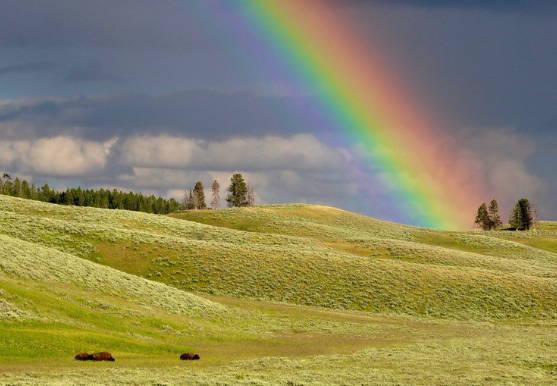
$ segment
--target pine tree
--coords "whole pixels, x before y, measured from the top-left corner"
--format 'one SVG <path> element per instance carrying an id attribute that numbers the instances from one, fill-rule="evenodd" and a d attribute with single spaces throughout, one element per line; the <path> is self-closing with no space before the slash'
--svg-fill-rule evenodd
<path id="1" fill-rule="evenodd" d="M 14 181 L 12 189 L 13 189 L 12 194 L 13 196 L 18 197 L 22 197 L 22 185 L 21 181 L 17 176 Z"/>
<path id="2" fill-rule="evenodd" d="M 212 193 L 211 207 L 214 209 L 218 209 L 220 205 L 220 185 L 216 179 L 213 182 L 211 187 Z"/>
<path id="3" fill-rule="evenodd" d="M 243 207 L 248 205 L 247 196 L 247 186 L 245 181 L 243 177 L 240 173 L 235 173 L 231 178 L 231 182 L 228 191 L 229 193 L 227 199 L 228 205 L 231 207 Z"/>
<path id="4" fill-rule="evenodd" d="M 512 212 L 510 216 L 509 221 L 510 227 L 516 230 L 519 230 L 521 226 L 522 222 L 522 214 L 519 203 L 517 202 L 513 208 Z"/>
<path id="5" fill-rule="evenodd" d="M 28 199 L 31 198 L 31 190 L 29 184 L 26 180 L 23 180 L 21 184 L 21 197 L 24 198 Z"/>
<path id="6" fill-rule="evenodd" d="M 490 230 L 490 220 L 488 212 L 487 205 L 483 202 L 480 207 L 478 209 L 477 215 L 475 220 L 475 224 L 479 226 L 484 230 Z"/>
<path id="7" fill-rule="evenodd" d="M 516 230 L 529 230 L 533 227 L 534 223 L 534 216 L 532 208 L 528 199 L 522 198 L 516 203 L 510 218 L 509 220 L 510 226 Z"/>
<path id="8" fill-rule="evenodd" d="M 195 184 L 193 192 L 195 204 L 195 209 L 206 209 L 206 206 L 204 192 L 204 187 L 201 181 L 199 181 Z"/>
<path id="9" fill-rule="evenodd" d="M 181 205 L 174 199 L 166 199 L 152 195 L 146 196 L 140 193 L 126 192 L 115 190 L 112 191 L 103 189 L 98 190 L 77 188 L 68 188 L 64 191 L 57 191 L 50 188 L 48 183 L 39 188 L 25 180 L 17 178 L 13 180 L 6 174 L 0 178 L 0 194 L 2 194 L 52 203 L 65 205 L 88 206 L 112 209 L 122 209 L 152 213 L 163 214 L 167 214 L 173 211 L 180 209 Z M 188 195 L 192 195 L 191 189 Z"/>
<path id="10" fill-rule="evenodd" d="M 0 194 L 10 195 L 11 189 L 12 180 L 11 176 L 7 173 L 3 173 L 1 178 L 0 179 Z"/>
<path id="11" fill-rule="evenodd" d="M 12 187 L 12 180 L 10 175 L 6 173 L 4 173 L 0 179 L 0 194 L 9 195 L 11 195 Z"/>
<path id="12" fill-rule="evenodd" d="M 494 198 L 490 203 L 488 210 L 489 217 L 490 223 L 490 229 L 496 229 L 502 225 L 502 222 L 499 213 L 499 208 L 498 203 Z"/>

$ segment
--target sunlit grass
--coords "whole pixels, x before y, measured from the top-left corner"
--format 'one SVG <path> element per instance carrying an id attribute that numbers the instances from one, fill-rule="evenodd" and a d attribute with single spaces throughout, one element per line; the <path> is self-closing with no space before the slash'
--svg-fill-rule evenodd
<path id="1" fill-rule="evenodd" d="M 0 196 L 0 383 L 19 384 L 421 384 L 478 384 L 482 383 L 549 384 L 557 383 L 554 347 L 557 342 L 557 256 L 552 247 L 557 238 L 557 225 L 543 222 L 534 232 L 438 232 L 379 221 L 332 208 L 306 205 L 286 205 L 214 211 L 179 212 L 174 218 L 133 212 L 58 206 Z M 118 360 L 113 364 L 78 363 L 72 359 L 76 352 L 110 350 Z M 199 363 L 180 363 L 177 358 L 184 351 L 200 352 L 202 359 Z"/>

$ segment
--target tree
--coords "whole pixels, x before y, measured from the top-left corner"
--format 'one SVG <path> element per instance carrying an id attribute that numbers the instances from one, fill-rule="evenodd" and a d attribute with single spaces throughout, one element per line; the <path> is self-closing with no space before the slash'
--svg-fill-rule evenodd
<path id="1" fill-rule="evenodd" d="M 255 206 L 256 202 L 255 191 L 252 185 L 250 184 L 248 184 L 247 192 L 247 196 L 248 206 Z"/>
<path id="2" fill-rule="evenodd" d="M 13 190 L 12 195 L 16 197 L 22 197 L 22 185 L 21 180 L 17 177 L 16 177 L 13 184 Z"/>
<path id="3" fill-rule="evenodd" d="M 522 198 L 516 203 L 509 220 L 510 226 L 516 230 L 529 230 L 533 227 L 534 223 L 534 214 L 532 208 L 528 199 Z"/>
<path id="4" fill-rule="evenodd" d="M 195 206 L 195 209 L 205 209 L 206 207 L 204 192 L 204 187 L 201 181 L 197 181 L 195 185 L 193 190 L 193 194 Z"/>
<path id="5" fill-rule="evenodd" d="M 190 188 L 188 191 L 187 189 L 185 193 L 184 204 L 184 208 L 188 210 L 195 209 L 195 204 L 193 196 L 193 192 Z"/>
<path id="6" fill-rule="evenodd" d="M 502 225 L 502 222 L 499 213 L 499 208 L 498 203 L 494 198 L 490 203 L 488 210 L 489 217 L 490 223 L 490 229 L 496 229 Z"/>
<path id="7" fill-rule="evenodd" d="M 486 230 L 490 230 L 491 223 L 490 220 L 488 211 L 486 203 L 482 203 L 480 207 L 478 208 L 477 215 L 474 223 L 481 227 L 484 231 Z"/>
<path id="8" fill-rule="evenodd" d="M 243 207 L 248 205 L 247 194 L 247 185 L 243 177 L 240 173 L 235 173 L 231 178 L 231 182 L 228 191 L 227 202 L 230 207 Z"/>
<path id="9" fill-rule="evenodd" d="M 220 205 L 220 185 L 216 179 L 215 179 L 212 184 L 211 188 L 212 192 L 211 207 L 214 209 L 218 209 Z"/>
<path id="10" fill-rule="evenodd" d="M 119 191 L 115 189 L 111 191 L 103 189 L 96 190 L 92 189 L 72 188 L 68 188 L 64 191 L 59 191 L 52 189 L 46 184 L 39 188 L 25 180 L 16 177 L 12 182 L 11 177 L 7 178 L 3 176 L 0 179 L 0 194 L 2 194 L 57 204 L 68 205 L 97 207 L 111 209 L 121 209 L 161 214 L 166 214 L 181 208 L 181 205 L 175 199 L 166 199 L 152 195 L 146 196 L 140 193 L 126 192 Z"/>
<path id="11" fill-rule="evenodd" d="M 31 198 L 31 189 L 29 183 L 25 180 L 23 180 L 21 184 L 21 197 L 24 198 L 28 199 Z"/>

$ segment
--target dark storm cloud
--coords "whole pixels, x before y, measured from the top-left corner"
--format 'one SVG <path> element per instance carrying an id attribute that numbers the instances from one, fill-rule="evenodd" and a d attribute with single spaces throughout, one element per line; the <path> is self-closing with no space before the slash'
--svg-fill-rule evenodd
<path id="1" fill-rule="evenodd" d="M 0 77 L 12 74 L 25 73 L 31 73 L 43 71 L 52 69 L 54 66 L 54 64 L 49 62 L 30 62 L 28 63 L 23 63 L 4 66 L 0 68 Z"/>
<path id="2" fill-rule="evenodd" d="M 0 14 L 2 18 L 0 25 L 0 46 L 33 47 L 60 47 L 64 46 L 83 47 L 114 47 L 122 49 L 138 49 L 149 47 L 178 49 L 182 50 L 196 44 L 200 46 L 207 33 L 199 33 L 208 29 L 203 25 L 207 22 L 203 18 L 189 17 L 189 11 L 201 3 L 197 1 L 183 3 L 171 0 L 89 0 L 85 1 L 67 0 L 1 0 L 0 5 Z"/>
<path id="3" fill-rule="evenodd" d="M 291 96 L 312 94 L 290 77 L 291 68 L 282 68 L 266 41 L 253 43 L 250 28 L 236 13 L 239 2 L 220 0 L 0 0 L 0 57 L 5 58 L 0 66 L 0 147 L 0 167 L 34 177 L 73 176 L 69 184 L 99 184 L 144 189 L 160 175 L 168 177 L 160 185 L 165 189 L 180 189 L 198 179 L 210 179 L 215 168 L 228 178 L 228 165 L 266 167 L 265 172 L 258 171 L 259 189 L 272 201 L 325 201 L 334 205 L 345 205 L 347 197 L 332 184 L 324 183 L 311 196 L 303 196 L 313 180 L 306 167 L 294 172 L 299 158 L 283 159 L 275 144 L 315 155 L 306 141 L 292 135 L 312 134 L 336 148 L 341 143 L 329 138 L 326 125 L 317 117 L 313 98 Z M 557 217 L 555 172 L 552 167 L 556 162 L 557 98 L 555 72 L 557 64 L 557 1 L 515 0 L 330 0 L 358 31 L 360 40 L 374 42 L 371 46 L 412 94 L 417 105 L 423 102 L 427 111 L 444 116 L 442 127 L 449 136 L 469 138 L 460 142 L 464 150 L 469 150 L 501 191 L 514 195 L 523 192 L 516 182 L 543 193 L 538 203 L 544 217 Z M 164 169 L 188 152 L 190 142 L 197 146 L 215 150 L 224 157 L 219 165 L 194 165 L 185 161 L 178 169 L 185 174 L 177 179 L 177 169 Z M 355 208 L 377 216 L 377 208 L 367 208 L 365 202 L 376 202 L 386 208 L 384 196 L 371 201 L 367 191 L 364 198 L 351 200 Z M 248 164 L 230 163 L 232 150 L 249 160 Z M 336 149 L 315 161 L 330 169 L 322 159 L 335 159 Z M 277 183 L 264 189 L 265 180 L 271 181 L 269 170 L 277 174 Z M 120 162 L 124 155 L 134 154 L 140 162 Z M 532 147 L 531 153 L 516 157 L 525 143 Z M 153 158 L 148 162 L 139 145 L 146 147 Z M 171 146 L 176 146 L 169 160 L 163 158 Z M 253 149 L 258 150 L 259 158 L 248 158 Z M 244 148 L 235 141 L 250 139 Z M 347 178 L 344 170 L 334 173 Z M 380 183 L 367 184 L 377 190 Z M 144 171 L 133 170 L 140 163 Z M 312 166 L 311 173 L 322 173 Z"/>
<path id="4" fill-rule="evenodd" d="M 525 11 L 529 12 L 536 11 L 543 11 L 551 9 L 557 10 L 557 3 L 553 0 L 348 0 L 348 3 L 355 5 L 372 5 L 407 6 L 435 8 L 476 9 L 481 9 L 495 11 Z"/>
<path id="5" fill-rule="evenodd" d="M 305 98 L 270 96 L 261 96 L 247 93 L 238 93 L 228 94 L 210 91 L 194 91 L 160 96 L 150 96 L 144 95 L 89 98 L 54 99 L 25 103 L 7 103 L 0 106 L 0 134 L 4 127 L 18 127 L 10 134 L 15 137 L 48 136 L 63 134 L 70 134 L 97 140 L 134 134 L 166 133 L 171 134 L 184 134 L 205 138 L 225 138 L 235 135 L 261 135 L 312 131 L 311 117 L 306 107 L 311 101 Z M 4 128 L 4 135 L 8 134 Z"/>
<path id="6" fill-rule="evenodd" d="M 98 63 L 90 63 L 85 65 L 77 65 L 71 68 L 65 78 L 66 81 L 71 83 L 88 82 L 110 82 L 117 83 L 125 81 L 123 78 L 108 71 L 105 67 Z"/>

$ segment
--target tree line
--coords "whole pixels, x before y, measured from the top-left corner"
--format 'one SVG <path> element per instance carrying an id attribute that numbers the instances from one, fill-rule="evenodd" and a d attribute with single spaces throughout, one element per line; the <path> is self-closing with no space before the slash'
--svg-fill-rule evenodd
<path id="1" fill-rule="evenodd" d="M 509 217 L 508 223 L 511 229 L 523 231 L 532 229 L 534 227 L 536 219 L 536 214 L 534 209 L 530 202 L 527 198 L 522 198 L 517 201 Z M 499 207 L 498 203 L 495 199 L 490 202 L 489 207 L 486 203 L 482 203 L 478 209 L 475 222 L 480 228 L 487 231 L 498 229 L 503 225 L 499 213 Z"/>
<path id="2" fill-rule="evenodd" d="M 38 187 L 24 179 L 13 178 L 5 172 L 0 179 L 0 194 L 56 204 L 102 208 L 109 209 L 120 209 L 159 214 L 165 214 L 184 209 L 207 209 L 203 183 L 199 180 L 192 189 L 187 189 L 182 203 L 173 198 L 167 199 L 158 196 L 132 192 L 124 192 L 120 190 L 71 188 L 59 191 L 51 188 L 48 184 Z M 228 207 L 243 207 L 255 205 L 255 192 L 252 186 L 247 183 L 241 173 L 234 173 L 231 178 L 226 199 Z M 215 179 L 211 186 L 212 197 L 210 203 L 210 208 L 217 209 L 221 206 L 220 185 Z"/>
<path id="3" fill-rule="evenodd" d="M 240 207 L 255 206 L 255 192 L 252 186 L 247 183 L 241 173 L 236 173 L 231 176 L 230 184 L 227 190 L 226 202 L 228 207 Z M 205 195 L 205 189 L 202 181 L 197 181 L 193 188 L 187 189 L 184 196 L 183 205 L 184 209 L 190 210 L 199 209 L 206 209 L 209 207 L 206 202 Z M 217 209 L 221 206 L 220 183 L 215 179 L 211 185 L 211 195 L 210 208 Z"/>
<path id="4" fill-rule="evenodd" d="M 176 199 L 167 199 L 153 195 L 145 195 L 138 193 L 104 189 L 94 189 L 70 188 L 60 191 L 51 188 L 48 184 L 38 187 L 23 179 L 17 178 L 13 179 L 5 172 L 0 180 L 0 194 L 46 202 L 64 205 L 83 206 L 110 209 L 121 209 L 151 213 L 158 214 L 167 214 L 175 211 L 181 209 L 181 205 Z"/>

